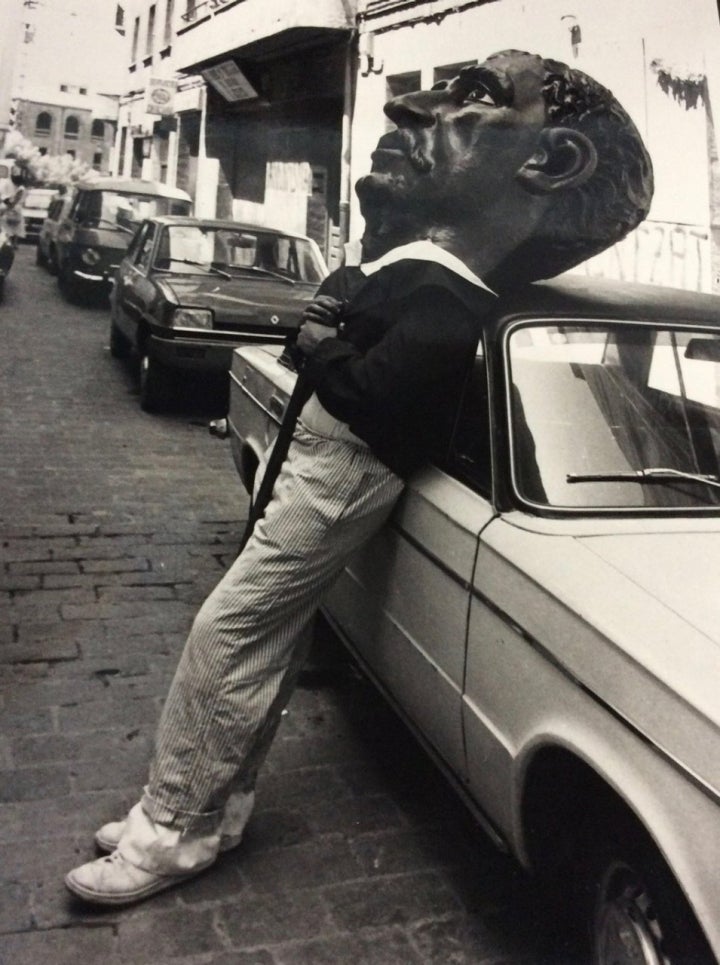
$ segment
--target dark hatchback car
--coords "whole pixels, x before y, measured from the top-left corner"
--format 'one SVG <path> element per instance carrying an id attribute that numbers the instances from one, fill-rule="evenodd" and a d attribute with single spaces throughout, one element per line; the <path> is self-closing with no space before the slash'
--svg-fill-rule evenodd
<path id="1" fill-rule="evenodd" d="M 104 176 L 79 184 L 71 208 L 59 227 L 56 237 L 58 280 L 62 292 L 69 300 L 82 302 L 93 296 L 108 295 L 113 276 L 138 226 L 145 218 L 165 214 L 188 215 L 192 207 L 192 200 L 186 192 L 155 181 Z"/>
<path id="2" fill-rule="evenodd" d="M 268 228 L 228 221 L 166 216 L 147 219 L 141 224 L 117 271 L 111 297 L 110 349 L 115 358 L 135 352 L 140 360 L 140 402 L 145 411 L 156 411 L 166 406 L 181 383 L 183 373 L 220 374 L 229 372 L 234 347 L 249 343 L 282 343 L 290 332 L 297 327 L 303 307 L 312 297 L 328 271 L 317 245 L 308 238 Z"/>

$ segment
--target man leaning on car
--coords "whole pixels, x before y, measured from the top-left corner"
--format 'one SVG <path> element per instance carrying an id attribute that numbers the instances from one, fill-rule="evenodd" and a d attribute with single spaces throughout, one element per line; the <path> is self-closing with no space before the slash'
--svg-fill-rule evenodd
<path id="1" fill-rule="evenodd" d="M 219 851 L 237 845 L 252 808 L 256 775 L 292 687 L 301 658 L 298 636 L 352 552 L 385 521 L 410 474 L 441 440 L 475 351 L 483 316 L 498 290 L 564 271 L 622 238 L 647 215 L 652 192 L 651 163 L 633 123 L 611 93 L 580 71 L 512 49 L 496 54 L 443 85 L 392 99 L 384 110 L 398 129 L 382 137 L 372 157 L 372 170 L 357 186 L 366 223 L 361 284 L 355 284 L 337 330 L 325 324 L 340 306 L 327 292 L 306 314 L 298 339 L 314 394 L 305 407 L 270 504 L 242 553 L 200 610 L 191 631 L 162 714 L 148 785 L 126 819 L 101 827 L 95 841 L 111 855 L 75 868 L 65 877 L 68 888 L 87 901 L 114 906 L 135 902 L 191 877 L 213 863 Z"/>

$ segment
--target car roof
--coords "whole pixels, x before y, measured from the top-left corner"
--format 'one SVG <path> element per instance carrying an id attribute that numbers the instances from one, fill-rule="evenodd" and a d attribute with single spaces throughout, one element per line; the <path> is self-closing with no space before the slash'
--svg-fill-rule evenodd
<path id="1" fill-rule="evenodd" d="M 553 318 L 582 319 L 604 319 L 694 323 L 720 328 L 720 296 L 668 287 L 631 282 L 624 282 L 588 276 L 567 274 L 549 281 L 537 282 L 502 294 L 492 312 L 490 327 L 498 328 L 514 318 L 541 318 L 545 314 Z"/>
<path id="2" fill-rule="evenodd" d="M 119 178 L 106 176 L 87 181 L 82 181 L 77 184 L 78 190 L 87 191 L 99 191 L 106 190 L 127 193 L 153 195 L 178 200 L 192 201 L 190 195 L 181 189 L 173 188 L 161 182 L 149 180 L 126 178 Z"/>
<path id="3" fill-rule="evenodd" d="M 158 215 L 145 219 L 160 225 L 181 225 L 192 226 L 196 225 L 211 228 L 220 228 L 237 231 L 246 230 L 252 232 L 307 240 L 305 235 L 279 228 L 225 219 L 213 219 L 182 215 Z"/>

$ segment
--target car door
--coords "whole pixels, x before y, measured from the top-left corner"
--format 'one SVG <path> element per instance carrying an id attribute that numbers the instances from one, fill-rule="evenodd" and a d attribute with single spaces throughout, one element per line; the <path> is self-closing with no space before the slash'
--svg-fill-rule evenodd
<path id="1" fill-rule="evenodd" d="M 155 289 L 148 278 L 157 231 L 156 223 L 147 221 L 141 225 L 131 243 L 116 273 L 113 299 L 116 309 L 115 315 L 117 324 L 125 336 L 135 343 L 138 323 L 146 314 Z"/>
<path id="2" fill-rule="evenodd" d="M 408 719 L 457 775 L 465 776 L 462 702 L 470 589 L 480 533 L 494 515 L 487 488 L 468 482 L 473 478 L 489 480 L 487 392 L 484 361 L 481 353 L 465 393 L 464 411 L 467 421 L 459 421 L 447 465 L 428 467 L 409 481 L 389 524 L 354 558 L 332 591 L 328 603 L 329 617 L 339 625 L 362 661 Z"/>

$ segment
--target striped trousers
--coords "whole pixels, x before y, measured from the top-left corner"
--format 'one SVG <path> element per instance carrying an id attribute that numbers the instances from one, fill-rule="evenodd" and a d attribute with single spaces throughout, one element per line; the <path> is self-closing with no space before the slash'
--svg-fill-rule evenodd
<path id="1" fill-rule="evenodd" d="M 181 657 L 160 720 L 148 785 L 141 802 L 140 831 L 134 844 L 130 827 L 121 841 L 121 851 L 146 870 L 172 873 L 198 861 L 205 864 L 214 859 L 225 805 L 231 793 L 252 791 L 258 770 L 267 751 L 306 654 L 308 635 L 303 633 L 325 593 L 351 556 L 386 520 L 404 483 L 361 443 L 322 436 L 299 424 L 267 510 L 242 552 L 198 612 Z M 193 854 L 176 859 L 174 843 L 159 861 L 149 860 L 143 840 L 149 825 L 167 829 L 172 841 L 185 841 Z M 200 842 L 194 858 L 192 841 Z"/>

